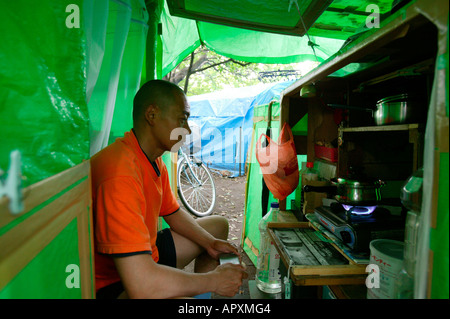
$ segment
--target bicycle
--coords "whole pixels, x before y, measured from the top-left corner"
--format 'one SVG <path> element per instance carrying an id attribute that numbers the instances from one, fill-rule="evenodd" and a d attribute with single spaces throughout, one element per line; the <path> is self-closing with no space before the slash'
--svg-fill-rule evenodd
<path id="1" fill-rule="evenodd" d="M 177 190 L 181 201 L 188 211 L 199 217 L 207 216 L 211 214 L 215 205 L 216 195 L 214 180 L 207 166 L 200 160 L 191 155 L 189 156 L 180 148 L 178 152 L 179 157 L 177 171 Z"/>

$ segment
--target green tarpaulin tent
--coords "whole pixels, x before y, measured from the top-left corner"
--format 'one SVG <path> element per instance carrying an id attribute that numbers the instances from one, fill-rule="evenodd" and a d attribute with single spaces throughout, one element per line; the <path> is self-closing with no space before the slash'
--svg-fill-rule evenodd
<path id="1" fill-rule="evenodd" d="M 131 128 L 131 102 L 135 93 L 143 81 L 164 76 L 201 44 L 220 54 L 243 61 L 266 63 L 289 63 L 310 60 L 325 63 L 389 22 L 393 5 L 400 3 L 393 16 L 402 16 L 404 1 L 380 0 L 337 0 L 331 1 L 259 0 L 183 0 L 175 1 L 153 0 L 43 0 L 38 2 L 23 0 L 0 2 L 0 31 L 2 44 L 0 52 L 0 168 L 6 172 L 10 164 L 10 153 L 14 150 L 20 151 L 22 160 L 22 186 L 27 187 L 79 164 Z M 43 250 L 12 279 L 3 275 L 10 270 L 1 267 L 7 257 L 0 251 L 0 298 L 80 298 L 80 291 L 58 288 L 66 274 L 60 272 L 64 265 L 79 263 L 77 228 L 70 222 Z M 445 92 L 446 96 L 446 118 L 448 124 L 448 9 L 447 5 L 447 23 L 439 24 L 439 52 L 437 68 L 444 71 Z M 23 222 L 33 215 L 33 211 L 12 220 L 1 216 L 8 213 L 3 204 L 0 212 L 0 241 Z M 448 298 L 448 244 L 447 251 L 439 250 L 440 257 L 435 265 L 441 275 L 446 268 L 447 275 L 442 277 L 447 285 L 436 287 L 431 296 Z M 439 238 L 448 238 L 448 196 L 439 206 L 440 218 L 447 221 L 446 226 L 432 232 L 432 245 L 440 244 Z M 443 199 L 448 192 L 448 168 L 440 180 Z M 366 66 L 349 64 L 347 69 L 338 70 L 342 76 Z M 410 1 L 406 6 L 416 5 L 419 11 L 423 1 Z M 448 149 L 440 159 L 448 166 Z M 424 16 L 433 21 L 435 12 L 425 12 Z M 379 26 L 367 28 L 375 23 L 377 14 L 381 17 Z M 342 49 L 347 39 L 354 41 Z M 48 205 L 56 198 L 52 198 L 41 205 Z M 426 141 L 432 149 L 435 141 Z"/>

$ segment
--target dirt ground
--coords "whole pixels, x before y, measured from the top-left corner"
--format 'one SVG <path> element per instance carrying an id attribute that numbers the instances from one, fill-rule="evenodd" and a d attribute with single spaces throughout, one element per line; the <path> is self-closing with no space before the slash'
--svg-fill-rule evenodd
<path id="1" fill-rule="evenodd" d="M 232 178 L 228 177 L 224 177 L 218 174 L 213 174 L 216 188 L 216 203 L 213 215 L 217 215 L 224 216 L 229 221 L 229 233 L 228 240 L 237 246 L 240 245 L 244 214 L 246 180 L 248 176 L 243 176 Z"/>
<path id="2" fill-rule="evenodd" d="M 224 216 L 229 221 L 229 231 L 228 240 L 240 248 L 242 259 L 246 266 L 249 277 L 245 280 L 240 294 L 235 296 L 235 298 L 249 298 L 248 284 L 248 280 L 253 280 L 255 275 L 255 267 L 246 254 L 242 251 L 241 242 L 241 238 L 244 220 L 245 191 L 247 175 L 231 178 L 216 171 L 212 173 L 214 179 L 216 191 L 216 201 L 214 211 L 212 215 Z M 192 271 L 193 264 L 186 266 L 186 271 Z M 222 298 L 219 296 L 213 296 L 213 298 Z"/>

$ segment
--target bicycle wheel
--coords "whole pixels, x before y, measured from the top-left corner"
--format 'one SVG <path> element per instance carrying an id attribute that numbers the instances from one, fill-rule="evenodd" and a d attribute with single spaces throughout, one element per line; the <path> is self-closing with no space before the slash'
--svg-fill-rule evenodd
<path id="1" fill-rule="evenodd" d="M 199 165 L 195 163 L 191 163 L 192 171 L 189 168 L 184 158 L 179 164 L 177 175 L 178 183 L 178 194 L 184 206 L 193 214 L 200 217 L 203 217 L 211 214 L 214 208 L 216 195 L 214 181 L 207 167 L 202 163 Z M 193 172 L 197 176 L 197 181 L 192 174 Z"/>

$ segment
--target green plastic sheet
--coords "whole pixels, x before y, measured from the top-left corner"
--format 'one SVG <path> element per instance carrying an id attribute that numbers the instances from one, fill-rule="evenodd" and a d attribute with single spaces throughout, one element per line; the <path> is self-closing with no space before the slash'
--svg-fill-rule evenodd
<path id="1" fill-rule="evenodd" d="M 302 37 L 263 32 L 193 20 L 171 15 L 165 2 L 161 15 L 163 47 L 162 76 L 166 75 L 201 44 L 205 44 L 209 49 L 221 55 L 241 61 L 259 63 L 295 63 L 309 60 L 323 62 L 338 52 L 348 37 L 366 30 L 366 19 L 373 12 L 370 6 L 376 5 L 382 23 L 389 17 L 394 0 L 334 0 L 326 11 L 317 19 L 308 32 L 309 39 L 306 35 Z M 298 12 L 293 2 L 289 11 L 290 0 L 281 1 L 277 0 L 266 1 L 252 0 L 240 1 L 238 6 L 235 1 L 210 0 L 206 2 L 198 0 L 184 0 L 186 10 L 199 13 L 225 16 L 231 19 L 245 19 L 269 25 L 286 26 L 294 26 L 298 20 Z M 346 70 L 341 76 L 358 70 L 365 66 L 355 65 Z M 298 1 L 302 13 L 306 1 Z M 309 42 L 314 43 L 314 52 Z"/>
<path id="2" fill-rule="evenodd" d="M 70 4 L 77 4 L 82 11 L 84 1 L 59 1 L 43 0 L 37 5 L 31 5 L 30 1 L 1 1 L 0 6 L 0 33 L 2 37 L 2 46 L 0 52 L 0 127 L 2 131 L 0 135 L 0 167 L 5 170 L 9 167 L 9 155 L 12 150 L 20 150 L 22 159 L 22 171 L 25 178 L 23 185 L 27 186 L 78 164 L 84 159 L 89 159 L 89 136 L 88 125 L 89 119 L 85 97 L 86 78 L 85 69 L 86 60 L 85 45 L 82 28 L 66 28 L 66 7 Z"/>
<path id="3" fill-rule="evenodd" d="M 109 1 L 109 13 L 106 20 L 93 21 L 92 32 L 98 28 L 105 28 L 104 23 L 106 23 L 106 32 L 104 36 L 104 51 L 102 55 L 93 56 L 90 62 L 101 65 L 88 105 L 90 122 L 90 154 L 93 155 L 132 128 L 132 112 L 133 98 L 139 87 L 142 69 L 144 61 L 145 46 L 148 28 L 147 24 L 148 14 L 143 1 L 125 0 L 127 1 Z M 96 14 L 100 14 L 97 9 Z"/>

